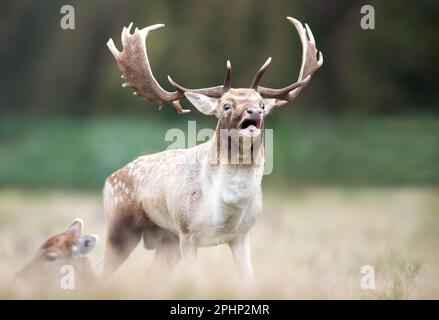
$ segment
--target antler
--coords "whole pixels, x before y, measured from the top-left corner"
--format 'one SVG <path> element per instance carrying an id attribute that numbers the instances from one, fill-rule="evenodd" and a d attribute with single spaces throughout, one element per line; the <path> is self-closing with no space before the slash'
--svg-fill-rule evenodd
<path id="1" fill-rule="evenodd" d="M 149 33 L 165 26 L 162 24 L 158 24 L 150 26 L 140 30 L 137 27 L 131 35 L 132 22 L 128 28 L 124 27 L 121 36 L 123 51 L 120 51 L 116 48 L 112 39 L 107 42 L 107 45 L 114 56 L 122 73 L 122 77 L 125 81 L 122 86 L 124 87 L 129 86 L 134 89 L 133 95 L 138 95 L 141 99 L 151 101 L 157 103 L 160 108 L 169 101 L 179 113 L 191 112 L 182 108 L 180 102 L 181 99 L 185 98 L 184 93 L 189 92 L 199 93 L 214 98 L 220 98 L 231 86 L 232 71 L 230 61 L 227 61 L 226 73 L 223 85 L 198 89 L 188 89 L 173 81 L 169 75 L 167 80 L 178 90 L 174 92 L 169 92 L 163 89 L 155 79 L 151 69 L 147 54 L 146 43 L 146 39 Z M 275 89 L 259 86 L 260 80 L 271 62 L 271 58 L 268 59 L 256 74 L 251 84 L 251 88 L 255 89 L 265 98 L 275 98 L 278 106 L 286 103 L 294 99 L 299 93 L 309 82 L 313 74 L 323 63 L 323 57 L 321 52 L 317 50 L 312 32 L 306 23 L 304 28 L 299 21 L 290 17 L 286 18 L 294 25 L 298 32 L 301 40 L 303 49 L 302 56 L 302 63 L 297 82 L 280 89 Z"/>
<path id="2" fill-rule="evenodd" d="M 131 35 L 132 22 L 128 28 L 124 27 L 121 35 L 121 39 L 123 47 L 122 53 L 116 48 L 112 39 L 107 42 L 108 47 L 114 56 L 119 68 L 122 73 L 122 78 L 126 81 L 121 85 L 124 87 L 129 86 L 134 89 L 133 94 L 138 96 L 142 99 L 157 103 L 161 109 L 165 103 L 170 102 L 179 113 L 186 113 L 191 111 L 182 108 L 179 101 L 185 96 L 178 91 L 172 92 L 168 92 L 161 87 L 156 80 L 152 72 L 148 58 L 146 46 L 146 38 L 150 32 L 164 27 L 164 24 L 156 24 L 140 30 L 137 27 Z"/>
<path id="3" fill-rule="evenodd" d="M 301 40 L 303 49 L 302 54 L 302 63 L 298 78 L 298 81 L 286 87 L 279 89 L 266 88 L 258 85 L 261 78 L 271 62 L 271 58 L 268 59 L 256 74 L 252 82 L 251 87 L 259 92 L 262 97 L 267 98 L 275 98 L 279 100 L 277 104 L 280 105 L 284 104 L 294 99 L 299 93 L 309 82 L 314 72 L 323 65 L 323 56 L 321 52 L 317 50 L 314 37 L 310 29 L 306 23 L 304 29 L 303 25 L 299 21 L 290 17 L 286 18 L 294 25 L 298 32 Z M 318 60 L 317 57 L 317 52 L 318 54 Z"/>
<path id="4" fill-rule="evenodd" d="M 164 24 L 156 24 L 140 30 L 137 27 L 131 35 L 132 22 L 128 28 L 124 27 L 121 36 L 123 51 L 121 52 L 116 48 L 112 39 L 107 42 L 107 45 L 114 56 L 119 67 L 122 73 L 122 78 L 126 81 L 121 85 L 124 87 L 129 86 L 134 89 L 133 94 L 138 96 L 142 99 L 157 103 L 161 109 L 165 103 L 170 102 L 179 113 L 186 113 L 191 111 L 182 109 L 180 102 L 181 99 L 185 98 L 184 93 L 188 91 L 204 94 L 211 97 L 221 97 L 230 87 L 232 73 L 230 61 L 227 61 L 226 75 L 223 85 L 214 87 L 199 89 L 188 89 L 174 82 L 168 75 L 168 80 L 178 90 L 174 92 L 169 92 L 163 89 L 156 80 L 152 72 L 148 58 L 146 44 L 146 38 L 150 32 L 164 27 Z"/>
<path id="5" fill-rule="evenodd" d="M 230 61 L 228 59 L 226 66 L 226 71 L 223 85 L 199 89 L 189 89 L 182 86 L 177 83 L 168 75 L 168 80 L 182 95 L 185 92 L 190 92 L 199 93 L 208 96 L 212 98 L 219 98 L 226 92 L 230 89 L 231 85 L 232 72 L 231 65 Z"/>

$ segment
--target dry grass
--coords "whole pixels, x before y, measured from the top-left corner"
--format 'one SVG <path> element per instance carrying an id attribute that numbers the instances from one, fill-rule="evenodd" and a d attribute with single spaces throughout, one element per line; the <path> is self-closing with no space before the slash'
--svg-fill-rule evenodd
<path id="1" fill-rule="evenodd" d="M 249 289 L 243 288 L 238 280 L 230 252 L 226 246 L 200 249 L 196 282 L 192 283 L 178 267 L 170 276 L 165 274 L 148 277 L 147 270 L 153 254 L 139 246 L 126 263 L 103 289 L 78 290 L 65 292 L 32 288 L 28 286 L 18 288 L 10 282 L 13 273 L 27 261 L 42 241 L 50 235 L 59 232 L 77 215 L 85 220 L 85 232 L 96 233 L 104 240 L 105 226 L 99 195 L 68 193 L 34 193 L 8 190 L 0 191 L 0 298 L 153 298 L 255 298 L 306 299 L 314 298 L 331 299 L 400 299 L 439 298 L 439 193 L 437 189 L 310 189 L 305 190 L 293 190 L 284 195 L 265 193 L 265 213 L 254 229 L 252 235 L 252 252 L 257 280 L 256 286 Z M 376 289 L 367 291 L 360 288 L 360 267 L 367 264 L 374 265 L 376 274 Z M 92 262 L 97 264 L 103 252 L 103 242 L 91 255 Z"/>

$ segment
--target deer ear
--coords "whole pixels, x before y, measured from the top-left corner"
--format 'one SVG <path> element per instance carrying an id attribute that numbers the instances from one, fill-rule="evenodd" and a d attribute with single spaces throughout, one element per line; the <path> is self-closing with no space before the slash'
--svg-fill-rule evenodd
<path id="1" fill-rule="evenodd" d="M 65 232 L 71 234 L 76 238 L 74 239 L 79 239 L 82 233 L 84 223 L 83 223 L 82 219 L 78 218 L 76 218 L 70 225 Z"/>
<path id="2" fill-rule="evenodd" d="M 277 99 L 265 98 L 267 99 L 263 99 L 263 103 L 265 107 L 264 106 L 264 111 L 265 115 L 268 115 L 275 107 L 279 107 L 284 105 L 290 101 L 285 100 L 281 100 Z"/>
<path id="3" fill-rule="evenodd" d="M 98 236 L 93 234 L 94 235 L 86 235 L 79 238 L 73 247 L 72 251 L 73 250 L 75 254 L 85 255 L 95 248 L 99 241 L 99 237 Z"/>
<path id="4" fill-rule="evenodd" d="M 204 114 L 209 115 L 214 115 L 218 117 L 218 110 L 217 108 L 219 99 L 207 97 L 207 96 L 198 93 L 190 92 L 186 92 L 184 93 L 186 97 L 198 110 Z"/>

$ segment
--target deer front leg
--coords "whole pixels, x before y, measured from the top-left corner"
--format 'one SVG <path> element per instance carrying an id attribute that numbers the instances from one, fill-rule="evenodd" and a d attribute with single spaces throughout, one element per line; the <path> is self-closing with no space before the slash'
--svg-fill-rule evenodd
<path id="1" fill-rule="evenodd" d="M 240 275 L 245 285 L 249 285 L 253 284 L 254 280 L 254 274 L 250 254 L 250 244 L 249 233 L 238 237 L 228 243 L 230 247 L 236 264 Z"/>
<path id="2" fill-rule="evenodd" d="M 189 234 L 183 234 L 181 235 L 180 236 L 180 252 L 185 270 L 190 276 L 194 277 L 195 275 L 195 264 L 197 257 L 197 250 L 198 248 L 191 235 Z"/>

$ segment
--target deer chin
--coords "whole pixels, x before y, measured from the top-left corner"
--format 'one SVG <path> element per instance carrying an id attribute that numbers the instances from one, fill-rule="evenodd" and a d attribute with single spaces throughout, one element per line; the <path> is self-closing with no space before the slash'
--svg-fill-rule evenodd
<path id="1" fill-rule="evenodd" d="M 257 120 L 251 119 L 245 119 L 243 120 L 242 120 L 239 126 L 239 135 L 245 137 L 256 137 L 260 135 L 261 133 L 261 119 Z"/>

